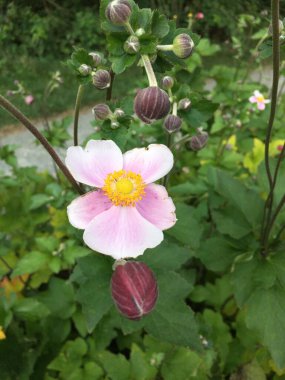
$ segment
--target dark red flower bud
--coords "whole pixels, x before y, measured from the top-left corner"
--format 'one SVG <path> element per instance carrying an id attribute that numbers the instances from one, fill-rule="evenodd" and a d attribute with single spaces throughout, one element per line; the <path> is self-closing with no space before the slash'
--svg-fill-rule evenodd
<path id="1" fill-rule="evenodd" d="M 180 58 L 187 58 L 192 54 L 194 46 L 194 42 L 193 41 L 189 35 L 185 33 L 183 33 L 178 35 L 174 38 L 173 45 L 173 50 L 174 54 Z"/>
<path id="2" fill-rule="evenodd" d="M 135 112 L 140 119 L 145 122 L 149 124 L 155 120 L 161 119 L 167 115 L 170 109 L 170 103 L 169 98 L 166 92 L 155 86 L 151 86 L 144 89 L 139 90 L 135 98 L 134 104 L 134 108 Z"/>
<path id="3" fill-rule="evenodd" d="M 121 260 L 117 265 L 111 279 L 111 287 L 112 297 L 119 311 L 126 317 L 133 320 L 137 320 L 152 311 L 156 303 L 158 292 L 157 282 L 153 273 L 148 267 L 147 265 L 141 262 L 127 261 Z"/>
<path id="4" fill-rule="evenodd" d="M 198 133 L 190 139 L 189 143 L 189 147 L 191 150 L 198 151 L 202 149 L 206 146 L 209 137 L 207 132 L 201 131 L 203 130 L 198 130 Z"/>
<path id="5" fill-rule="evenodd" d="M 101 69 L 97 71 L 96 71 L 92 79 L 93 79 L 93 83 L 97 89 L 104 89 L 109 87 L 111 82 L 111 78 L 110 74 L 107 70 L 103 70 Z"/>
<path id="6" fill-rule="evenodd" d="M 92 112 L 94 115 L 96 120 L 104 120 L 108 119 L 111 115 L 112 113 L 108 105 L 104 104 L 98 104 L 93 107 Z"/>
<path id="7" fill-rule="evenodd" d="M 171 89 L 173 87 L 174 83 L 174 82 L 173 78 L 169 76 L 166 76 L 162 78 L 162 87 L 167 90 L 167 89 Z"/>
<path id="8" fill-rule="evenodd" d="M 131 6 L 128 0 L 113 0 L 112 2 L 108 4 L 105 14 L 108 19 L 114 24 L 120 25 L 124 25 L 129 19 L 131 14 Z"/>
<path id="9" fill-rule="evenodd" d="M 181 118 L 175 115 L 168 115 L 165 120 L 164 122 L 164 126 L 167 132 L 171 133 L 176 132 L 180 129 L 182 122 Z"/>

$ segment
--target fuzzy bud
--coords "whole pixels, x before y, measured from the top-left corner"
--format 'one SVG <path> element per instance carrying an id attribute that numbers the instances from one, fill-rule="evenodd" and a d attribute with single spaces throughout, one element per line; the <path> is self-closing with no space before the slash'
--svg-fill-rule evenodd
<path id="1" fill-rule="evenodd" d="M 112 276 L 111 283 L 111 289 L 112 297 L 117 307 L 122 314 L 129 319 L 134 320 L 138 320 L 153 310 L 158 296 L 158 291 L 157 282 L 153 273 L 148 267 L 147 265 L 141 262 L 129 261 L 125 261 L 121 260 L 117 265 Z"/>
<path id="2" fill-rule="evenodd" d="M 194 46 L 194 42 L 188 34 L 183 33 L 176 36 L 173 41 L 173 51 L 176 56 L 180 58 L 187 58 L 192 54 Z"/>
<path id="3" fill-rule="evenodd" d="M 119 25 L 124 25 L 129 20 L 131 13 L 131 6 L 128 0 L 113 0 L 107 6 L 105 14 L 109 21 L 110 21 L 114 24 Z"/>
<path id="4" fill-rule="evenodd" d="M 131 36 L 125 41 L 124 46 L 124 50 L 129 54 L 137 54 L 140 49 L 140 43 L 138 37 L 134 36 Z"/>
<path id="5" fill-rule="evenodd" d="M 106 70 L 101 69 L 97 71 L 96 71 L 93 76 L 93 83 L 96 88 L 100 89 L 104 89 L 109 87 L 111 82 L 111 78 L 110 73 Z"/>
<path id="6" fill-rule="evenodd" d="M 167 132 L 171 133 L 176 132 L 180 129 L 182 122 L 181 118 L 175 115 L 168 115 L 165 120 L 164 123 L 164 128 L 165 128 Z"/>
<path id="7" fill-rule="evenodd" d="M 170 89 L 172 88 L 174 84 L 174 80 L 173 78 L 169 76 L 166 76 L 162 78 L 162 87 L 166 90 Z"/>
<path id="8" fill-rule="evenodd" d="M 183 98 L 185 99 L 181 99 L 178 103 L 178 109 L 181 110 L 185 110 L 191 107 L 191 100 L 187 98 Z"/>
<path id="9" fill-rule="evenodd" d="M 122 109 L 117 108 L 119 109 L 115 109 L 114 114 L 116 117 L 122 117 L 126 114 L 125 113 Z"/>
<path id="10" fill-rule="evenodd" d="M 84 76 L 85 76 L 89 75 L 92 71 L 92 68 L 89 66 L 85 64 L 81 64 L 79 68 L 78 69 L 79 73 Z"/>
<path id="11" fill-rule="evenodd" d="M 138 91 L 134 103 L 134 109 L 137 116 L 144 122 L 148 124 L 152 123 L 155 120 L 161 119 L 167 115 L 170 109 L 170 103 L 169 98 L 166 92 L 155 86 L 151 86 Z"/>
<path id="12" fill-rule="evenodd" d="M 89 55 L 90 56 L 92 57 L 94 64 L 96 67 L 100 65 L 102 62 L 102 57 L 99 53 L 95 52 L 90 52 Z"/>
<path id="13" fill-rule="evenodd" d="M 104 120 L 108 119 L 111 115 L 112 113 L 108 105 L 104 104 L 98 104 L 93 107 L 92 112 L 95 118 L 95 120 Z"/>
<path id="14" fill-rule="evenodd" d="M 208 141 L 208 133 L 201 130 L 198 130 L 198 133 L 190 139 L 189 144 L 189 148 L 194 151 L 198 151 L 204 148 L 206 145 Z"/>

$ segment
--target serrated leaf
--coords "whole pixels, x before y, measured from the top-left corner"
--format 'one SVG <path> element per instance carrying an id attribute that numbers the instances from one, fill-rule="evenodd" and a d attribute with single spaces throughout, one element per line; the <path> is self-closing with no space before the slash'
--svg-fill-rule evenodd
<path id="1" fill-rule="evenodd" d="M 160 14 L 160 12 L 156 10 L 153 12 L 152 23 L 152 34 L 156 36 L 159 40 L 160 39 L 167 35 L 169 31 L 170 28 L 169 27 L 167 18 L 164 16 L 166 15 Z"/>
<path id="2" fill-rule="evenodd" d="M 112 69 L 115 74 L 120 74 L 126 70 L 126 68 L 127 68 L 133 65 L 137 59 L 137 56 L 135 55 L 123 54 L 125 55 L 118 56 L 114 56 L 110 57 L 110 59 L 112 63 Z"/>
<path id="3" fill-rule="evenodd" d="M 121 354 L 116 355 L 112 353 L 107 351 L 100 352 L 97 357 L 99 361 L 104 368 L 110 379 L 111 380 L 124 380 L 129 379 L 130 373 L 130 365 L 126 358 Z"/>
<path id="4" fill-rule="evenodd" d="M 13 271 L 12 278 L 20 275 L 33 273 L 43 268 L 47 265 L 48 259 L 48 255 L 45 254 L 41 252 L 35 251 L 31 251 L 33 252 L 28 253 L 24 256 L 18 261 L 14 270 Z"/>

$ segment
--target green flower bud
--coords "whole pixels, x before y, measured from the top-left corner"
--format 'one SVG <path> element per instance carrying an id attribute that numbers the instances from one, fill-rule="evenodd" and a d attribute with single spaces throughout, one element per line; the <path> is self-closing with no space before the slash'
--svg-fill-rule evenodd
<path id="1" fill-rule="evenodd" d="M 108 105 L 104 104 L 98 104 L 93 107 L 92 112 L 94 114 L 95 120 L 105 120 L 109 118 L 112 114 L 112 113 Z"/>
<path id="2" fill-rule="evenodd" d="M 89 66 L 85 64 L 81 64 L 79 68 L 78 69 L 79 73 L 84 76 L 85 76 L 89 75 L 92 71 L 92 68 Z"/>
<path id="3" fill-rule="evenodd" d="M 173 41 L 173 51 L 176 56 L 180 58 L 187 58 L 192 54 L 194 46 L 194 42 L 188 34 L 183 33 L 176 36 Z"/>
<path id="4" fill-rule="evenodd" d="M 131 13 L 131 6 L 128 0 L 113 0 L 108 5 L 106 9 L 105 15 L 113 24 L 120 25 L 124 25 L 129 20 Z"/>
<path id="5" fill-rule="evenodd" d="M 140 28 L 135 31 L 135 35 L 138 37 L 140 37 L 145 34 L 145 30 L 142 28 Z"/>
<path id="6" fill-rule="evenodd" d="M 109 87 L 111 82 L 111 78 L 110 73 L 106 70 L 104 70 L 100 69 L 93 74 L 93 83 L 96 88 L 100 89 L 104 89 Z"/>
<path id="7" fill-rule="evenodd" d="M 125 41 L 124 46 L 124 50 L 129 54 L 137 54 L 140 49 L 140 43 L 138 37 L 134 36 L 131 36 Z"/>
<path id="8" fill-rule="evenodd" d="M 173 78 L 169 76 L 166 76 L 162 78 L 162 83 L 161 81 L 163 89 L 167 90 L 172 88 L 174 84 L 174 80 Z"/>
<path id="9" fill-rule="evenodd" d="M 119 109 L 115 109 L 114 114 L 116 117 L 122 117 L 126 114 L 125 113 L 122 109 L 117 108 Z"/>

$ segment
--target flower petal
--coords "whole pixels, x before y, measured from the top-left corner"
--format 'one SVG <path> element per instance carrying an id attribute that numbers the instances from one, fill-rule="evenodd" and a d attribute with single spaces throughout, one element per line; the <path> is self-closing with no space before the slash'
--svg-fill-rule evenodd
<path id="1" fill-rule="evenodd" d="M 67 208 L 67 212 L 70 223 L 75 227 L 81 229 L 85 229 L 92 220 L 99 214 L 109 209 L 112 205 L 112 203 L 106 195 L 100 190 L 98 191 L 93 191 L 85 194 L 75 199 L 71 203 Z"/>
<path id="2" fill-rule="evenodd" d="M 142 217 L 135 207 L 119 207 L 113 206 L 107 211 L 102 213 L 95 217 L 85 230 L 83 237 L 84 242 L 92 249 L 106 255 L 109 255 L 116 259 L 119 259 L 129 257 L 136 257 L 142 254 L 148 248 L 153 248 L 159 244 L 160 244 L 163 239 L 163 234 L 160 229 L 159 229 Z"/>
<path id="3" fill-rule="evenodd" d="M 172 169 L 173 165 L 173 155 L 169 148 L 164 145 L 160 144 L 152 144 L 145 148 L 136 148 L 127 152 L 123 155 L 124 161 L 124 168 L 125 170 L 134 172 L 141 175 L 145 183 L 150 183 L 155 181 L 163 177 Z"/>
<path id="4" fill-rule="evenodd" d="M 262 95 L 259 90 L 255 90 L 254 92 L 254 96 L 257 97 L 263 96 Z"/>
<path id="5" fill-rule="evenodd" d="M 160 229 L 163 230 L 171 228 L 176 222 L 175 206 L 172 200 L 169 196 L 164 186 L 159 185 L 155 184 L 149 184 L 145 189 L 145 195 L 142 200 L 137 203 L 136 207 L 140 214 L 151 223 Z"/>
<path id="6" fill-rule="evenodd" d="M 252 103 L 256 103 L 257 101 L 256 97 L 255 96 L 251 96 L 249 99 L 250 102 Z"/>
<path id="7" fill-rule="evenodd" d="M 265 109 L 265 105 L 264 102 L 258 102 L 257 104 L 257 108 L 260 110 L 264 110 Z"/>
<path id="8" fill-rule="evenodd" d="M 85 149 L 79 146 L 73 146 L 68 148 L 65 162 L 68 168 L 76 180 L 82 183 L 100 188 L 104 185 L 104 181 L 107 175 L 112 172 L 121 170 L 123 165 L 123 156 L 118 146 L 113 141 L 109 140 L 104 141 L 102 140 L 90 140 L 87 144 Z"/>

